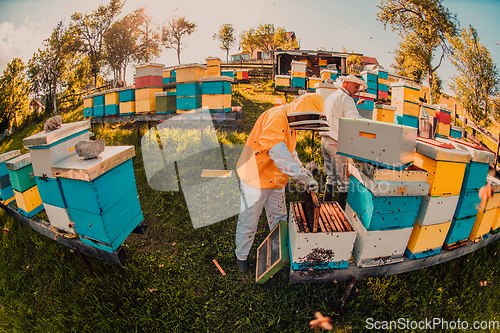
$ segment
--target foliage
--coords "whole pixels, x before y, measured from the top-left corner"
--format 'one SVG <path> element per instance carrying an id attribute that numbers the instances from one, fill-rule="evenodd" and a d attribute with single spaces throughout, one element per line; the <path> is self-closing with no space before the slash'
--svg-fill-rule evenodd
<path id="1" fill-rule="evenodd" d="M 84 80 L 82 76 L 86 77 L 88 67 L 76 53 L 80 45 L 76 38 L 74 29 L 65 29 L 61 20 L 54 29 L 50 37 L 44 40 L 44 47 L 36 52 L 30 60 L 28 65 L 29 69 L 28 74 L 30 78 L 32 91 L 36 96 L 43 96 L 46 100 L 46 112 L 52 111 L 57 115 L 57 92 L 68 88 L 75 85 L 77 81 Z"/>
<path id="2" fill-rule="evenodd" d="M 433 56 L 425 48 L 425 46 L 416 39 L 415 40 L 411 34 L 407 36 L 403 36 L 401 41 L 398 43 L 398 47 L 394 52 L 395 63 L 390 65 L 396 70 L 396 74 L 413 79 L 420 84 L 422 84 L 427 72 L 425 64 L 431 62 L 430 56 Z"/>
<path id="3" fill-rule="evenodd" d="M 298 44 L 296 39 L 289 38 L 285 28 L 281 27 L 275 27 L 274 24 L 269 23 L 267 24 L 261 24 L 255 29 L 251 29 L 244 31 L 240 34 L 240 45 L 242 49 L 252 54 L 254 50 L 258 48 L 262 50 L 263 52 L 268 53 L 279 48 L 284 49 L 298 49 Z"/>
<path id="4" fill-rule="evenodd" d="M 214 40 L 219 39 L 221 43 L 220 47 L 221 49 L 226 51 L 226 62 L 228 62 L 228 58 L 230 49 L 235 43 L 237 38 L 233 35 L 235 30 L 233 25 L 229 23 L 224 23 L 220 28 L 218 33 L 214 33 L 213 38 Z"/>
<path id="5" fill-rule="evenodd" d="M 487 127 L 492 123 L 489 117 L 495 110 L 495 105 L 489 100 L 498 93 L 499 75 L 496 65 L 488 49 L 482 44 L 480 44 L 478 35 L 476 29 L 471 26 L 466 30 L 465 28 L 461 30 L 459 35 L 454 37 L 450 35 L 449 39 L 453 50 L 451 57 L 451 61 L 460 75 L 454 76 L 450 85 L 462 107 L 480 126 Z"/>
<path id="6" fill-rule="evenodd" d="M 90 14 L 75 13 L 71 16 L 72 22 L 69 29 L 74 29 L 77 37 L 81 46 L 80 51 L 88 56 L 94 76 L 95 84 L 97 81 L 97 76 L 103 63 L 105 55 L 105 48 L 104 37 L 117 15 L 119 15 L 124 4 L 124 0 L 110 0 L 110 2 L 107 6 L 101 5 Z"/>
<path id="7" fill-rule="evenodd" d="M 151 61 L 159 57 L 161 53 L 161 28 L 153 21 L 152 17 L 148 14 L 144 8 L 142 8 L 133 13 L 136 15 L 138 40 L 137 51 L 133 59 L 139 63 Z"/>
<path id="8" fill-rule="evenodd" d="M 24 124 L 22 123 L 26 120 L 28 109 L 28 104 L 29 100 L 28 96 L 29 92 L 29 86 L 26 77 L 26 67 L 20 58 L 14 58 L 6 67 L 0 80 L 0 130 L 3 131 L 11 126 L 15 128 Z"/>
<path id="9" fill-rule="evenodd" d="M 433 87 L 433 74 L 440 66 L 444 58 L 449 51 L 446 34 L 455 35 L 457 31 L 457 22 L 456 15 L 452 15 L 442 4 L 442 0 L 381 0 L 380 5 L 376 6 L 381 10 L 377 13 L 377 19 L 384 24 L 384 28 L 389 24 L 403 39 L 399 46 L 399 50 L 396 51 L 396 69 L 399 70 L 406 65 L 410 66 L 408 72 L 413 74 L 415 78 L 420 78 L 420 82 L 423 77 L 427 78 L 430 87 Z M 442 49 L 437 66 L 433 66 L 432 61 L 438 48 Z M 431 104 L 434 97 L 431 93 Z M 420 77 L 420 72 L 425 76 Z"/>
<path id="10" fill-rule="evenodd" d="M 442 79 L 438 76 L 436 72 L 434 72 L 433 75 L 431 94 L 432 94 L 434 101 L 439 102 L 440 99 L 443 94 L 442 91 Z M 427 96 L 426 99 L 428 100 Z"/>
<path id="11" fill-rule="evenodd" d="M 354 52 L 353 50 L 349 51 L 344 47 L 343 48 L 343 52 L 346 53 L 350 53 L 348 56 L 346 61 L 348 65 L 361 65 L 362 63 L 362 56 L 358 54 L 354 54 Z"/>
<path id="12" fill-rule="evenodd" d="M 180 52 L 187 46 L 181 41 L 186 37 L 192 34 L 196 29 L 197 25 L 196 23 L 187 21 L 184 16 L 180 17 L 176 15 L 177 8 L 172 17 L 167 21 L 167 25 L 162 27 L 162 42 L 166 49 L 171 49 L 175 50 L 177 54 L 178 64 L 181 65 L 180 56 Z"/>

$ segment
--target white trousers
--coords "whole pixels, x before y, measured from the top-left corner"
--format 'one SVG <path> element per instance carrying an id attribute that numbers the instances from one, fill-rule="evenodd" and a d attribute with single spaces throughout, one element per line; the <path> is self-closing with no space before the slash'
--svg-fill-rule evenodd
<path id="1" fill-rule="evenodd" d="M 235 252 L 238 260 L 247 260 L 248 255 L 252 246 L 258 226 L 259 219 L 263 209 L 265 206 L 268 224 L 271 231 L 281 219 L 287 221 L 287 211 L 285 197 L 285 188 L 271 189 L 261 189 L 253 187 L 241 181 L 241 207 L 236 230 L 236 248 Z"/>
<path id="2" fill-rule="evenodd" d="M 324 163 L 325 171 L 327 178 L 327 185 L 337 186 L 337 190 L 340 192 L 348 192 L 349 184 L 349 178 L 347 174 L 347 157 L 337 154 L 338 149 L 337 148 L 338 142 L 330 137 L 328 136 L 322 136 L 321 146 L 324 159 Z"/>

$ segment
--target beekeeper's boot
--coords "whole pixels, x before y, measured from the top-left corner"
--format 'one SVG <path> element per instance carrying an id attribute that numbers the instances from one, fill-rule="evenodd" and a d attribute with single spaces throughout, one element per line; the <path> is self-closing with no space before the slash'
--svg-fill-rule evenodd
<path id="1" fill-rule="evenodd" d="M 333 189 L 333 185 L 329 184 L 327 184 L 325 188 L 324 196 L 323 200 L 324 202 L 328 201 L 332 201 Z"/>

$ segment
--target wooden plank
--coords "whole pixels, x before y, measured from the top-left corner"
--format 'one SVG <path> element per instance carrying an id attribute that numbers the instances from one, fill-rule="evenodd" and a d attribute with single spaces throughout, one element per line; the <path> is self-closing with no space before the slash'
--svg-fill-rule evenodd
<path id="1" fill-rule="evenodd" d="M 298 207 L 301 219 L 302 219 L 305 232 L 308 233 L 310 232 L 309 229 L 305 215 L 303 210 L 302 205 L 301 203 L 297 203 Z"/>
<path id="2" fill-rule="evenodd" d="M 327 206 L 328 206 L 332 203 L 323 203 L 322 208 L 322 209 L 327 217 L 328 218 L 328 222 L 330 226 L 331 229 L 335 232 L 340 232 L 340 230 L 336 225 L 334 217 L 332 216 L 328 210 Z"/>
<path id="3" fill-rule="evenodd" d="M 313 232 L 317 232 L 318 220 L 319 220 L 320 212 L 320 204 L 317 198 L 316 193 L 312 192 L 310 194 L 312 199 L 313 209 Z"/>
<path id="4" fill-rule="evenodd" d="M 500 238 L 500 233 L 496 233 L 488 238 L 476 243 L 470 242 L 466 245 L 454 249 L 449 251 L 442 251 L 439 254 L 425 258 L 412 260 L 405 257 L 402 262 L 393 264 L 374 267 L 359 267 L 353 262 L 349 263 L 348 268 L 339 270 L 323 270 L 321 274 L 317 274 L 317 271 L 296 271 L 290 270 L 290 282 L 297 283 L 323 282 L 342 281 L 350 280 L 352 275 L 357 279 L 361 279 L 373 277 L 380 277 L 409 272 L 456 259 L 477 250 L 494 242 Z"/>
<path id="5" fill-rule="evenodd" d="M 126 258 L 124 250 L 121 246 L 112 253 L 98 249 L 94 247 L 82 243 L 80 239 L 76 238 L 62 238 L 56 234 L 49 223 L 36 217 L 28 218 L 18 212 L 16 207 L 10 204 L 6 205 L 0 202 L 0 208 L 4 209 L 7 213 L 27 226 L 41 234 L 55 241 L 72 249 L 78 249 L 81 253 L 121 266 L 125 263 Z"/>
<path id="6" fill-rule="evenodd" d="M 99 118 L 91 118 L 91 125 L 98 124 L 110 123 L 123 122 L 133 122 L 158 121 L 170 119 L 170 118 L 182 115 L 182 119 L 194 119 L 199 118 L 201 113 L 185 113 L 181 114 L 174 113 L 170 114 L 139 114 L 124 116 L 109 117 Z M 243 112 L 230 112 L 224 113 L 225 117 L 225 120 L 234 120 L 238 119 L 243 116 Z M 211 113 L 212 118 L 219 119 L 221 116 L 216 113 Z"/>
<path id="7" fill-rule="evenodd" d="M 327 209 L 329 212 L 335 225 L 338 232 L 342 232 L 345 231 L 345 230 L 341 222 L 337 217 L 337 215 L 332 205 L 327 205 Z"/>
<path id="8" fill-rule="evenodd" d="M 321 217 L 322 218 L 318 219 L 321 227 L 321 231 L 324 232 L 331 232 L 336 231 L 332 229 L 329 223 L 329 218 L 325 211 L 324 210 L 322 206 L 320 209 L 320 213 Z"/>
<path id="9" fill-rule="evenodd" d="M 335 202 L 334 207 L 334 209 L 337 209 L 338 213 L 339 214 L 344 225 L 347 231 L 354 231 L 353 227 L 351 225 L 347 220 L 338 202 Z"/>

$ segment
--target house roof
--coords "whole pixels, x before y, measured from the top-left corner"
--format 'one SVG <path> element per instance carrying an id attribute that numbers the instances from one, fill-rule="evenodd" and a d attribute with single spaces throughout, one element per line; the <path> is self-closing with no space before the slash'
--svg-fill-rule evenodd
<path id="1" fill-rule="evenodd" d="M 370 64 L 374 64 L 378 65 L 379 64 L 376 58 L 374 57 L 369 57 L 363 56 L 362 59 L 362 64 L 366 64 L 364 65 Z"/>

